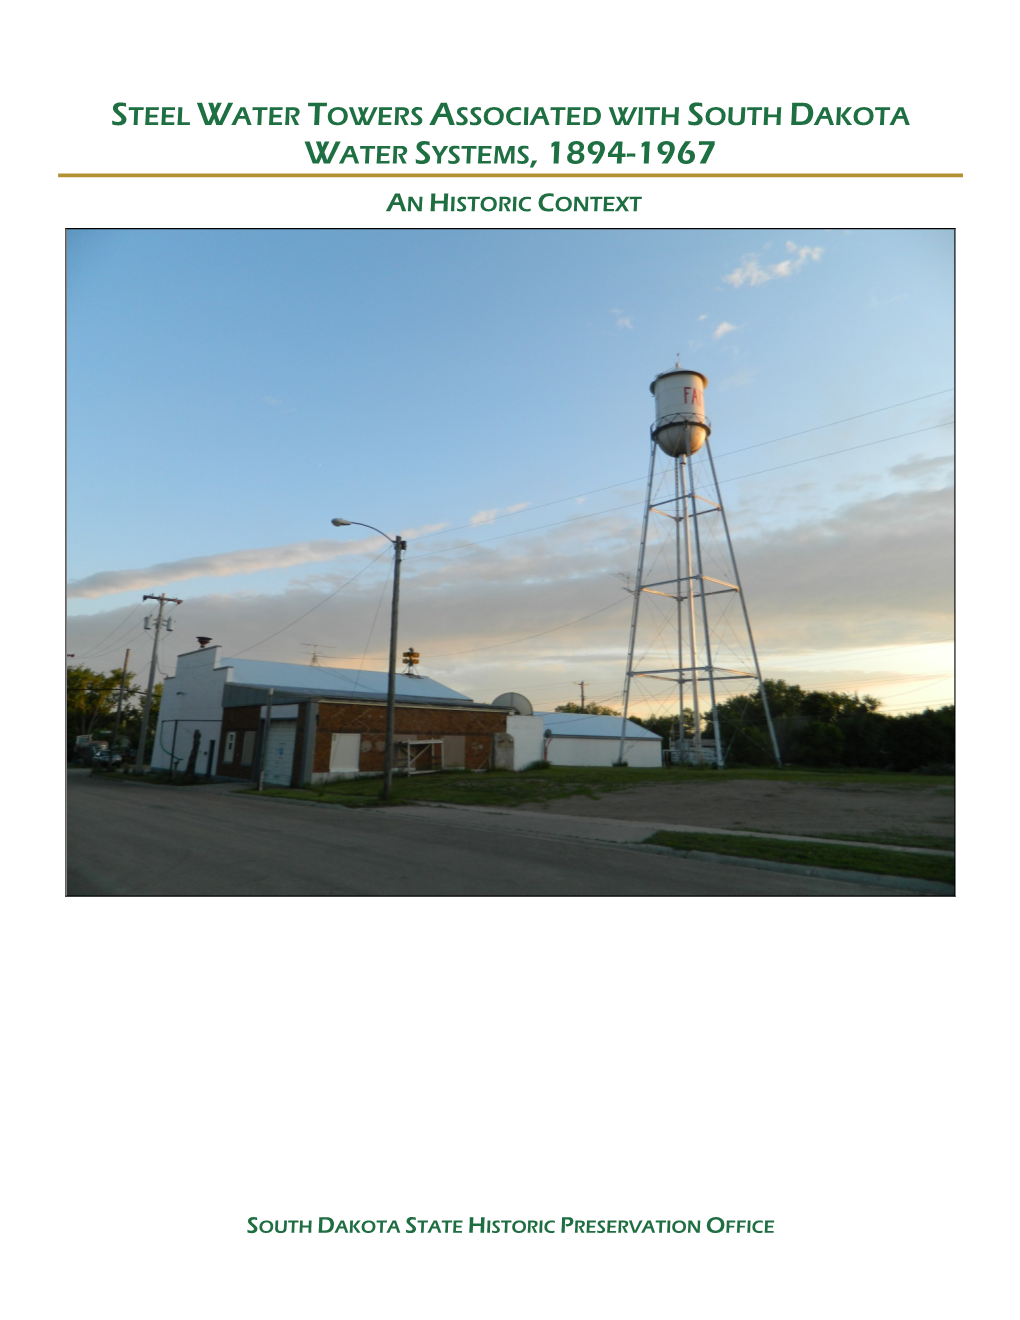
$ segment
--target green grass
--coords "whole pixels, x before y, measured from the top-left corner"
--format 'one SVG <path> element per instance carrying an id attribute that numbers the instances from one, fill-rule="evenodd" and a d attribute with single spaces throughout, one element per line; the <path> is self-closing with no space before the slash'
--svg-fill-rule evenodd
<path id="1" fill-rule="evenodd" d="M 508 807 L 542 804 L 557 799 L 579 795 L 595 798 L 627 788 L 652 785 L 708 784 L 734 780 L 760 780 L 833 787 L 857 783 L 911 790 L 932 788 L 937 782 L 952 784 L 952 780 L 883 772 L 756 769 L 729 769 L 721 771 L 690 767 L 648 768 L 552 767 L 535 772 L 458 773 L 451 772 L 394 779 L 392 800 L 396 803 L 413 801 Z M 341 781 L 311 789 L 265 789 L 264 795 L 354 807 L 378 805 L 380 778 Z"/>
<path id="2" fill-rule="evenodd" d="M 949 852 L 955 852 L 955 838 L 951 836 L 927 834 L 892 830 L 864 833 L 832 832 L 812 833 L 811 837 L 821 840 L 841 840 L 852 843 L 896 846 L 900 847 L 925 848 Z M 762 834 L 796 834 L 801 832 L 794 829 L 772 829 L 762 826 L 752 827 L 741 824 L 732 827 Z M 935 818 L 942 823 L 952 822 L 952 818 Z"/>
<path id="3" fill-rule="evenodd" d="M 954 859 L 906 853 L 893 853 L 876 848 L 817 843 L 804 843 L 697 832 L 657 831 L 644 842 L 684 850 L 693 850 L 805 865 L 924 879 L 947 883 L 953 883 L 955 872 Z"/>
<path id="4" fill-rule="evenodd" d="M 203 774 L 186 781 L 183 771 L 178 771 L 172 779 L 167 772 L 147 772 L 141 775 L 130 772 L 99 770 L 92 769 L 91 777 L 101 782 L 123 784 L 186 787 L 198 787 L 224 781 L 221 780 L 207 779 Z"/>
<path id="5" fill-rule="evenodd" d="M 886 844 L 902 847 L 910 847 L 925 848 L 951 852 L 955 851 L 955 838 L 940 835 L 918 834 L 896 831 L 879 831 L 865 834 L 827 833 L 816 836 L 823 839 L 841 839 L 856 843 L 869 844 Z"/>

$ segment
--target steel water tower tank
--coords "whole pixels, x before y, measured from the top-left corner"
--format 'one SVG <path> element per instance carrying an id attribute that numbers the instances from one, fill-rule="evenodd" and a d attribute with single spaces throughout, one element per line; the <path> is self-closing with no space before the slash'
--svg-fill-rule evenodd
<path id="1" fill-rule="evenodd" d="M 710 424 L 704 413 L 704 390 L 707 385 L 707 377 L 696 371 L 677 368 L 658 375 L 650 386 L 656 405 L 656 420 L 652 427 L 653 439 L 666 454 L 674 458 L 695 453 L 704 443 L 711 430 Z"/>

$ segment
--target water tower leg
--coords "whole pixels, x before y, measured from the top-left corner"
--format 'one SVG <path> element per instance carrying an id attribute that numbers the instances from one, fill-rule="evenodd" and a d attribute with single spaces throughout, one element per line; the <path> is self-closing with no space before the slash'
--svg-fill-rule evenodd
<path id="1" fill-rule="evenodd" d="M 617 760 L 621 763 L 624 759 L 624 750 L 631 678 L 633 667 L 636 632 L 643 576 L 643 570 L 651 505 L 651 501 L 657 446 L 653 440 L 651 446 L 649 473 L 634 594 L 627 663 L 625 678 L 619 748 Z"/>
<path id="2" fill-rule="evenodd" d="M 705 594 L 704 579 L 700 535 L 695 498 L 694 466 L 692 461 L 690 469 L 690 498 L 692 506 L 692 516 L 697 564 L 697 577 L 700 593 L 706 663 L 708 674 L 711 706 L 716 749 L 716 768 L 723 768 L 722 741 L 720 731 L 709 627 L 707 601 Z"/>
<path id="3" fill-rule="evenodd" d="M 684 698 L 682 621 L 683 617 L 681 524 L 682 510 L 679 476 L 679 467 L 680 461 L 678 456 L 674 465 L 675 515 L 676 620 L 677 629 L 678 725 L 678 739 L 679 747 L 682 751 L 684 736 Z"/>
<path id="4" fill-rule="evenodd" d="M 688 620 L 690 639 L 691 685 L 694 720 L 694 749 L 697 762 L 702 764 L 703 752 L 701 739 L 697 660 L 696 628 L 693 595 L 694 587 L 690 516 L 686 486 L 686 455 L 682 454 L 677 458 L 678 500 L 682 495 L 683 505 L 684 539 L 686 549 Z"/>
<path id="5" fill-rule="evenodd" d="M 716 499 L 722 519 L 731 565 L 737 587 L 764 712 L 775 759 L 778 767 L 782 767 L 782 760 L 774 727 L 755 645 L 744 593 L 734 552 L 726 515 L 719 490 L 719 485 L 711 449 L 710 442 L 706 440 L 705 447 L 709 460 L 716 493 Z"/>

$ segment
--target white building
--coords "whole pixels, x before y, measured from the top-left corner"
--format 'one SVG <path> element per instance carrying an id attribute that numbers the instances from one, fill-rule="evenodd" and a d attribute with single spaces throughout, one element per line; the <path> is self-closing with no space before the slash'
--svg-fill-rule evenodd
<path id="1" fill-rule="evenodd" d="M 221 647 L 209 646 L 177 656 L 176 673 L 164 682 L 151 766 L 154 770 L 185 769 L 196 732 L 200 735 L 197 774 L 217 773 L 240 778 L 251 777 L 269 688 L 274 691 L 266 775 L 269 783 L 312 782 L 382 770 L 380 732 L 370 734 L 364 720 L 348 725 L 338 715 L 341 705 L 349 715 L 365 704 L 376 709 L 385 702 L 388 673 L 219 656 Z M 397 735 L 407 746 L 406 756 L 429 768 L 503 768 L 519 771 L 538 761 L 563 766 L 610 766 L 619 759 L 621 717 L 560 712 L 533 712 L 530 702 L 518 693 L 506 693 L 490 705 L 477 702 L 428 677 L 396 675 Z M 662 766 L 661 737 L 627 720 L 622 759 L 635 768 Z M 333 731 L 331 748 L 316 750 L 316 741 L 327 727 Z"/>
<path id="2" fill-rule="evenodd" d="M 224 707 L 242 699 L 249 688 L 256 703 L 267 688 L 273 688 L 278 695 L 273 708 L 273 724 L 289 731 L 298 716 L 298 706 L 285 704 L 286 694 L 318 693 L 324 698 L 364 699 L 374 703 L 385 700 L 389 676 L 385 672 L 363 671 L 280 662 L 221 657 L 219 646 L 209 646 L 177 656 L 176 673 L 164 681 L 151 765 L 156 770 L 183 769 L 187 763 L 196 730 L 201 734 L 196 772 L 204 774 L 214 769 L 221 756 Z M 469 698 L 428 677 L 396 675 L 397 704 L 474 705 Z"/>
<path id="3" fill-rule="evenodd" d="M 519 770 L 536 760 L 562 766 L 612 766 L 619 758 L 622 717 L 563 712 L 536 712 L 531 715 L 510 715 L 507 721 L 507 731 L 514 739 L 512 769 Z M 660 736 L 627 719 L 625 729 L 623 760 L 631 767 L 661 767 L 663 763 Z"/>

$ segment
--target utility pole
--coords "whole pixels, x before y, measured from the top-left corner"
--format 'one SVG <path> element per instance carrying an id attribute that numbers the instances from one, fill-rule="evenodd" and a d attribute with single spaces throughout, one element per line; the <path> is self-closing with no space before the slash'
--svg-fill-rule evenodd
<path id="1" fill-rule="evenodd" d="M 143 596 L 143 600 L 159 600 L 159 608 L 155 628 L 152 655 L 148 682 L 141 723 L 135 769 L 136 773 L 142 773 L 144 764 L 145 744 L 147 739 L 157 663 L 160 630 L 165 626 L 163 620 L 165 606 L 168 602 L 179 605 L 183 603 L 180 599 L 168 597 L 164 594 L 157 595 L 149 594 Z"/>
<path id="2" fill-rule="evenodd" d="M 381 800 L 389 801 L 392 791 L 395 726 L 395 700 L 398 614 L 401 556 L 408 544 L 398 535 L 393 539 L 394 549 L 394 571 L 391 610 L 391 623 L 385 737 L 384 776 Z"/>
<path id="3" fill-rule="evenodd" d="M 380 797 L 384 802 L 391 798 L 394 762 L 396 665 L 398 614 L 401 556 L 407 548 L 407 542 L 399 536 L 392 537 L 374 526 L 340 518 L 332 518 L 332 524 L 337 527 L 355 525 L 365 527 L 385 537 L 394 547 L 394 569 L 391 611 L 391 622 L 385 736 L 384 769 L 383 787 Z"/>
<path id="4" fill-rule="evenodd" d="M 581 698 L 580 702 L 581 712 L 584 713 L 584 692 L 586 681 L 581 681 L 574 684 L 580 687 L 581 691 Z"/>
<path id="5" fill-rule="evenodd" d="M 122 672 L 122 676 L 118 696 L 117 708 L 110 748 L 110 770 L 113 770 L 113 758 L 117 745 L 117 740 L 121 719 L 127 671 L 130 655 L 130 649 L 126 649 Z"/>
<path id="6" fill-rule="evenodd" d="M 270 686 L 267 691 L 265 708 L 266 712 L 261 749 L 258 779 L 257 784 L 257 791 L 263 791 L 270 735 L 274 689 Z"/>

